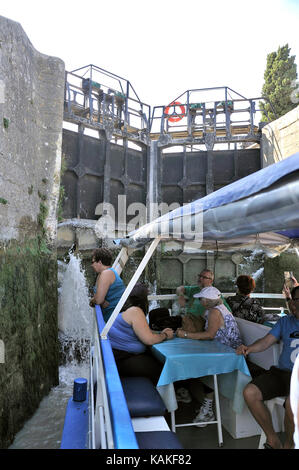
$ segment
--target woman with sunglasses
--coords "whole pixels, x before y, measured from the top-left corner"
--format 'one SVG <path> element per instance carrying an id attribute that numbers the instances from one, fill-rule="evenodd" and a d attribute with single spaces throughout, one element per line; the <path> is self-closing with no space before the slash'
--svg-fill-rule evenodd
<path id="1" fill-rule="evenodd" d="M 100 305 L 102 310 L 104 321 L 107 322 L 113 312 L 113 311 L 125 290 L 125 285 L 115 269 L 111 267 L 112 263 L 112 254 L 107 248 L 100 248 L 95 250 L 94 251 L 92 257 L 92 267 L 97 274 L 96 286 L 94 287 L 95 293 L 90 302 L 90 306 Z"/>

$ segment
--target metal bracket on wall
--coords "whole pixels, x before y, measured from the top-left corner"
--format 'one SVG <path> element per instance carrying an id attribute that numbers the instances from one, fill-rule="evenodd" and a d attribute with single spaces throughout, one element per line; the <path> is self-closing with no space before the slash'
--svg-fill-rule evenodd
<path id="1" fill-rule="evenodd" d="M 216 136 L 214 132 L 210 133 L 205 133 L 204 139 L 205 145 L 208 151 L 209 150 L 213 150 L 215 144 L 215 140 Z"/>

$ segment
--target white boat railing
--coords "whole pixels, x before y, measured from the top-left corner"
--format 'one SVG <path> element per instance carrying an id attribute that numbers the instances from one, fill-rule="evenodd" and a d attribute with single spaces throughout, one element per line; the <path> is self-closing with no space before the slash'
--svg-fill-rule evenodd
<path id="1" fill-rule="evenodd" d="M 275 311 L 282 313 L 286 310 L 289 310 L 284 294 L 270 293 L 252 293 L 251 296 L 253 298 L 265 299 L 280 300 L 284 300 L 284 305 L 279 307 L 266 307 L 262 306 L 262 308 L 266 314 L 268 310 L 272 312 Z M 152 294 L 148 296 L 148 301 L 165 301 L 170 300 L 174 302 L 178 300 L 177 294 Z M 235 292 L 226 292 L 222 294 L 224 298 L 235 295 Z"/>
<path id="2" fill-rule="evenodd" d="M 283 294 L 271 293 L 252 293 L 251 296 L 253 298 L 277 299 L 285 299 L 285 297 Z M 175 300 L 179 297 L 175 294 L 164 294 L 158 295 L 154 294 L 150 294 L 148 297 L 149 302 L 150 301 L 157 300 Z M 235 295 L 235 292 L 225 292 L 227 293 L 222 293 L 222 294 L 225 298 L 229 296 Z"/>
<path id="3" fill-rule="evenodd" d="M 110 449 L 114 448 L 112 430 L 105 378 L 102 355 L 99 340 L 98 330 L 97 326 L 96 315 L 94 314 L 93 334 L 91 350 L 90 351 L 90 378 L 89 382 L 90 386 L 89 422 L 90 427 L 89 432 L 89 448 L 94 449 Z"/>
<path id="4" fill-rule="evenodd" d="M 109 339 L 103 339 L 99 336 L 105 325 L 100 306 L 96 305 L 94 312 L 93 336 L 91 341 L 90 358 L 89 403 L 89 449 L 138 449 L 138 446 L 131 419 L 114 358 Z"/>
<path id="5" fill-rule="evenodd" d="M 284 295 L 283 294 L 271 293 L 252 293 L 251 296 L 252 298 L 271 299 L 275 300 L 279 299 L 281 300 L 286 300 Z M 164 294 L 158 295 L 154 294 L 150 294 L 148 297 L 149 302 L 150 301 L 164 301 L 169 300 L 176 301 L 178 298 L 177 294 Z M 262 307 L 264 311 L 265 310 L 269 310 L 273 311 L 274 310 L 281 311 L 287 308 L 285 304 L 284 306 L 278 307 Z M 233 292 L 226 292 L 221 294 L 224 296 L 222 297 L 226 298 L 226 297 L 235 295 L 235 293 Z"/>

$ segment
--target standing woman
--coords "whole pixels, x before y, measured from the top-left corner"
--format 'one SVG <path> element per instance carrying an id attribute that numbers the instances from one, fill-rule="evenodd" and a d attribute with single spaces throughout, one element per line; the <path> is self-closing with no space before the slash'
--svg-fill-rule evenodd
<path id="1" fill-rule="evenodd" d="M 100 248 L 95 250 L 94 251 L 92 257 L 92 266 L 94 270 L 98 275 L 97 277 L 94 296 L 90 302 L 90 306 L 94 307 L 96 304 L 101 306 L 103 315 L 104 321 L 107 322 L 125 290 L 125 285 L 115 269 L 111 267 L 112 263 L 112 254 L 107 248 Z"/>

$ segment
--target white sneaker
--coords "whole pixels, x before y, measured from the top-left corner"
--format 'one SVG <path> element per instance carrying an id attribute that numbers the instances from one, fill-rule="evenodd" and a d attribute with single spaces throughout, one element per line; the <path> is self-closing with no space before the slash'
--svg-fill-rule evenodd
<path id="1" fill-rule="evenodd" d="M 182 387 L 176 391 L 176 398 L 178 402 L 190 403 L 192 400 L 192 398 L 188 390 Z"/>
<path id="2" fill-rule="evenodd" d="M 203 423 L 213 421 L 215 421 L 215 416 L 212 408 L 213 402 L 213 400 L 205 398 L 201 407 L 198 413 L 194 419 L 193 420 L 194 423 L 201 423 L 203 424 L 197 424 L 197 427 L 205 427 L 208 425 Z"/>

